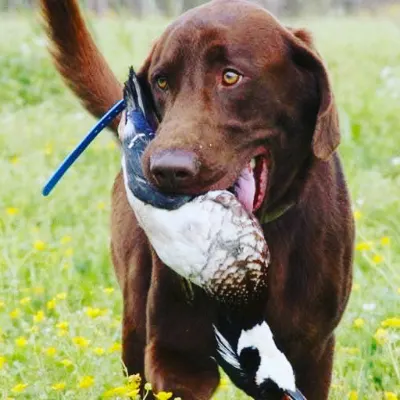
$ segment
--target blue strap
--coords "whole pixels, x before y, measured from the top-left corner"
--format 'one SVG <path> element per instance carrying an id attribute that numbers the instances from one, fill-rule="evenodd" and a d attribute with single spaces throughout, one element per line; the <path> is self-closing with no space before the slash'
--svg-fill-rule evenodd
<path id="1" fill-rule="evenodd" d="M 125 109 L 125 104 L 124 100 L 120 100 L 104 115 L 88 133 L 76 147 L 63 161 L 57 169 L 49 179 L 45 185 L 42 191 L 43 196 L 48 196 L 66 172 L 83 152 L 98 135 L 102 130 L 110 124 L 113 119 Z"/>

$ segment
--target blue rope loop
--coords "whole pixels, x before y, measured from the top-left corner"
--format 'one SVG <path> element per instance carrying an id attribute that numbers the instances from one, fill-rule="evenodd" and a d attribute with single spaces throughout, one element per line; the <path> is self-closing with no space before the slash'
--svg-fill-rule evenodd
<path id="1" fill-rule="evenodd" d="M 120 100 L 99 120 L 82 140 L 62 162 L 46 183 L 42 191 L 43 196 L 48 196 L 67 171 L 75 162 L 79 157 L 100 133 L 125 109 L 125 104 L 124 100 Z"/>

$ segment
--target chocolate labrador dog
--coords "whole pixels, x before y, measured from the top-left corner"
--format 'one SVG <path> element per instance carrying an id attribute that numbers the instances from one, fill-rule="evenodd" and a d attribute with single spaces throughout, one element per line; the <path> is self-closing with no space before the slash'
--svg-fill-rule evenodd
<path id="1" fill-rule="evenodd" d="M 335 151 L 340 141 L 337 112 L 326 69 L 307 31 L 286 28 L 264 9 L 246 0 L 215 0 L 184 14 L 171 24 L 154 45 L 139 74 L 142 86 L 153 102 L 154 110 L 160 121 L 155 138 L 146 150 L 142 161 L 146 177 L 162 191 L 193 195 L 215 189 L 232 188 L 244 206 L 255 214 L 262 225 L 271 255 L 265 316 L 279 346 L 294 367 L 298 387 L 309 400 L 328 399 L 335 341 L 334 331 L 340 320 L 348 300 L 352 277 L 352 257 L 354 230 L 349 197 L 339 157 Z M 188 290 L 186 283 L 159 260 L 137 222 L 127 200 L 122 177 L 118 173 L 112 193 L 112 225 L 111 252 L 116 273 L 123 295 L 123 359 L 129 373 L 141 373 L 152 383 L 155 391 L 168 390 L 185 400 L 209 400 L 219 383 L 219 371 L 214 359 L 215 341 L 212 328 L 213 306 L 200 289 Z M 67 83 L 93 115 L 100 116 L 122 97 L 121 86 L 95 45 L 83 21 L 76 0 L 40 0 L 53 46 L 55 64 Z M 111 127 L 116 130 L 118 121 Z"/>

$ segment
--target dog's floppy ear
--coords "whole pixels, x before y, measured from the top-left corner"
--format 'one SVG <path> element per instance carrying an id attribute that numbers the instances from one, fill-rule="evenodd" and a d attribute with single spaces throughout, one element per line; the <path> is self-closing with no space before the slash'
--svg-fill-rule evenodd
<path id="1" fill-rule="evenodd" d="M 292 57 L 295 64 L 307 70 L 313 74 L 317 82 L 318 86 L 320 102 L 315 129 L 312 140 L 312 151 L 317 158 L 324 160 L 328 159 L 340 143 L 340 135 L 337 111 L 327 71 L 320 57 L 313 47 L 312 38 L 310 34 L 306 31 L 301 29 L 299 30 L 289 29 L 293 35 L 291 42 Z"/>

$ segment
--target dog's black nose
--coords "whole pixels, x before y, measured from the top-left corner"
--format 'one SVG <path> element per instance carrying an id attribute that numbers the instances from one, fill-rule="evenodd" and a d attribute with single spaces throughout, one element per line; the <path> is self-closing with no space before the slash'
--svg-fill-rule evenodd
<path id="1" fill-rule="evenodd" d="M 172 150 L 164 151 L 150 155 L 150 171 L 159 188 L 169 191 L 173 191 L 188 187 L 191 185 L 199 171 L 200 163 L 195 153 L 189 151 L 179 150 Z"/>

